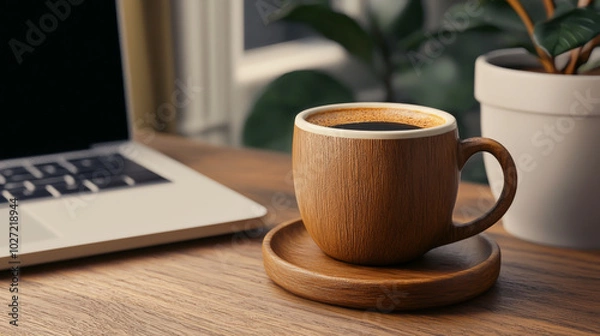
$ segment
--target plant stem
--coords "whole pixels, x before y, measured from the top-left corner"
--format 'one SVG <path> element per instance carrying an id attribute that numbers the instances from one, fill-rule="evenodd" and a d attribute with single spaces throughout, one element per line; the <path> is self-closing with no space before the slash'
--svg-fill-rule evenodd
<path id="1" fill-rule="evenodd" d="M 586 63 L 588 61 L 591 54 L 595 47 L 600 46 L 600 34 L 599 34 L 583 46 L 581 54 L 579 58 L 579 65 Z"/>
<path id="2" fill-rule="evenodd" d="M 554 14 L 555 6 L 553 0 L 544 0 L 544 5 L 546 10 L 547 18 L 551 18 Z"/>
<path id="3" fill-rule="evenodd" d="M 585 61 L 582 62 L 581 58 L 582 56 L 583 46 L 571 50 L 570 54 L 570 58 L 569 62 L 565 68 L 564 71 L 565 74 L 574 74 L 577 68 L 580 64 L 585 63 Z M 577 6 L 581 8 L 586 7 L 591 3 L 591 0 L 578 0 Z M 587 55 L 586 60 L 590 57 Z M 590 53 L 591 55 L 591 50 Z"/>
<path id="4" fill-rule="evenodd" d="M 567 65 L 564 70 L 564 74 L 574 74 L 575 71 L 579 62 L 579 58 L 581 54 L 582 48 L 580 47 L 572 50 L 571 49 L 569 62 Z"/>
<path id="5" fill-rule="evenodd" d="M 554 61 L 551 57 L 536 44 L 534 38 L 533 39 L 534 26 L 533 22 L 528 14 L 522 5 L 519 0 L 506 0 L 515 11 L 518 15 L 525 26 L 527 30 L 529 36 L 532 41 L 536 51 L 539 57 L 540 61 L 546 72 L 551 73 L 556 73 L 558 72 L 555 66 Z"/>
<path id="6" fill-rule="evenodd" d="M 591 0 L 579 0 L 578 3 L 577 7 L 585 7 L 589 6 L 589 4 L 593 1 Z"/>
<path id="7" fill-rule="evenodd" d="M 528 14 L 524 8 L 521 4 L 519 0 L 507 0 L 507 1 L 519 16 L 520 17 L 528 32 L 531 37 L 533 34 L 534 26 L 532 21 Z"/>

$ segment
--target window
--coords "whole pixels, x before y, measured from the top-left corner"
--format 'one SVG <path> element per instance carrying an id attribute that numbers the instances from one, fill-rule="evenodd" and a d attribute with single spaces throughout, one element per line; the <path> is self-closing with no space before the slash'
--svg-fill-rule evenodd
<path id="1" fill-rule="evenodd" d="M 359 63 L 351 59 L 341 47 L 334 43 L 317 37 L 307 28 L 279 23 L 265 23 L 257 6 L 258 1 L 271 5 L 276 9 L 290 1 L 287 0 L 173 0 L 173 15 L 175 43 L 176 79 L 189 87 L 193 87 L 186 102 L 178 107 L 178 132 L 184 135 L 223 144 L 240 145 L 241 130 L 248 111 L 260 89 L 281 74 L 297 69 L 308 68 L 325 69 L 349 83 L 364 83 L 353 79 L 366 74 Z M 333 6 L 350 14 L 358 15 L 363 0 L 339 0 L 331 2 Z M 348 71 L 348 67 L 354 67 L 357 71 Z"/>
<path id="2" fill-rule="evenodd" d="M 292 23 L 280 22 L 269 22 L 268 16 L 273 12 L 281 9 L 277 4 L 280 0 L 276 1 L 270 0 L 244 0 L 243 12 L 244 22 L 243 28 L 244 40 L 244 50 L 249 50 L 308 37 L 318 36 L 308 28 L 302 25 Z"/>

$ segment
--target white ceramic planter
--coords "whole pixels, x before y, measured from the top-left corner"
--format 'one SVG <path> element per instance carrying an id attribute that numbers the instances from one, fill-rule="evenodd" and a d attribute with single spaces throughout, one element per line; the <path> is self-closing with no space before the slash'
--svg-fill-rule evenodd
<path id="1" fill-rule="evenodd" d="M 546 74 L 507 68 L 518 66 L 533 66 L 537 64 L 535 58 L 520 49 L 510 49 L 493 52 L 479 57 L 476 62 L 475 95 L 481 106 L 481 120 L 482 136 L 496 139 L 508 148 L 518 167 L 519 181 L 515 200 L 503 219 L 506 230 L 517 237 L 530 241 L 550 245 L 586 249 L 600 249 L 600 76 L 574 76 Z M 487 155 L 484 159 L 487 175 L 494 195 L 499 195 L 502 185 L 502 173 L 497 163 Z"/>

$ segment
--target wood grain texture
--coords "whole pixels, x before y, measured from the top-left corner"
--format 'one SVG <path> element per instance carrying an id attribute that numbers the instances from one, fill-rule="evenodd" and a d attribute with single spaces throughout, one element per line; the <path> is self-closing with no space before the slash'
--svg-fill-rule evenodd
<path id="1" fill-rule="evenodd" d="M 468 300 L 488 290 L 496 282 L 500 269 L 500 250 L 496 243 L 484 235 L 478 235 L 458 242 L 434 249 L 411 263 L 384 267 L 369 267 L 340 262 L 325 255 L 315 243 L 306 230 L 302 221 L 298 219 L 280 225 L 269 232 L 263 242 L 263 256 L 266 272 L 273 281 L 289 291 L 303 297 L 317 301 L 346 307 L 377 310 L 384 312 L 403 311 L 443 306 Z"/>
<path id="2" fill-rule="evenodd" d="M 496 141 L 488 138 L 475 137 L 460 141 L 458 148 L 458 168 L 462 169 L 467 160 L 476 153 L 483 151 L 492 154 L 500 164 L 504 177 L 503 188 L 496 202 L 489 210 L 479 217 L 462 225 L 452 225 L 444 240 L 440 241 L 439 245 L 455 242 L 481 232 L 500 220 L 507 211 L 515 198 L 518 183 L 517 170 L 513 159 L 506 148 Z"/>
<path id="3" fill-rule="evenodd" d="M 321 249 L 333 258 L 352 263 L 367 265 L 385 265 L 409 261 L 423 254 L 444 239 L 452 225 L 451 216 L 457 193 L 459 173 L 457 160 L 458 146 L 456 131 L 424 138 L 394 139 L 359 139 L 336 137 L 307 132 L 295 126 L 292 153 L 293 160 L 294 182 L 299 209 L 307 230 Z"/>
<path id="4" fill-rule="evenodd" d="M 502 266 L 498 281 L 489 291 L 463 304 L 408 313 L 384 314 L 375 310 L 348 309 L 319 303 L 297 297 L 274 284 L 265 273 L 261 251 L 263 231 L 254 231 L 142 249 L 23 269 L 19 284 L 22 313 L 18 329 L 8 325 L 8 311 L 10 274 L 0 273 L 0 306 L 5 307 L 0 315 L 0 335 L 267 335 L 591 335 L 600 335 L 600 251 L 579 251 L 540 246 L 519 240 L 507 234 L 500 224 L 485 231 L 501 246 Z M 267 206 L 270 212 L 265 223 L 271 226 L 297 217 L 291 177 L 291 158 L 286 155 L 260 151 L 213 147 L 170 136 L 143 136 L 139 139 Z M 487 186 L 461 184 L 455 214 L 458 220 L 466 221 L 480 215 L 492 206 L 493 200 Z"/>
<path id="5" fill-rule="evenodd" d="M 329 136 L 308 131 L 296 126 L 294 130 L 293 147 L 293 159 L 294 183 L 299 209 L 307 230 L 316 243 L 327 255 L 342 261 L 364 265 L 390 265 L 413 260 L 433 248 L 472 236 L 485 230 L 499 220 L 509 207 L 515 195 L 516 187 L 516 168 L 507 150 L 495 141 L 483 138 L 473 138 L 462 142 L 458 139 L 456 130 L 437 135 L 417 138 L 383 139 L 363 139 Z M 488 151 L 498 158 L 505 173 L 505 188 L 497 204 L 483 216 L 464 225 L 455 226 L 451 218 L 457 194 L 460 170 L 468 158 L 478 151 Z"/>

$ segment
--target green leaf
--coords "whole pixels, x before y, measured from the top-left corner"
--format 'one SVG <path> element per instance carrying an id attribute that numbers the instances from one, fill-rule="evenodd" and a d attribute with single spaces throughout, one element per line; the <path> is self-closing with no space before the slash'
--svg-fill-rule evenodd
<path id="1" fill-rule="evenodd" d="M 577 7 L 577 4 L 578 0 L 555 0 L 555 8 L 553 17 L 556 17 L 561 16 Z"/>
<path id="2" fill-rule="evenodd" d="M 590 61 L 582 65 L 577 69 L 577 73 L 580 74 L 587 74 L 591 72 L 597 72 L 600 68 L 600 59 L 598 59 L 594 61 Z"/>
<path id="3" fill-rule="evenodd" d="M 441 31 L 456 31 L 460 32 L 485 27 L 491 27 L 510 32 L 526 32 L 525 27 L 519 17 L 509 4 L 503 0 L 485 0 L 477 2 L 472 1 L 462 2 L 452 6 L 444 16 L 441 26 Z"/>
<path id="4" fill-rule="evenodd" d="M 395 78 L 395 86 L 407 94 L 411 102 L 442 109 L 449 111 L 460 111 L 469 108 L 473 103 L 471 98 L 472 94 L 472 87 L 457 84 L 467 84 L 463 80 L 460 65 L 456 59 L 443 55 L 428 63 L 426 58 L 413 63 L 415 70 L 397 74 Z M 413 57 L 418 55 L 413 54 Z"/>
<path id="5" fill-rule="evenodd" d="M 288 21 L 306 24 L 325 37 L 338 43 L 350 53 L 370 65 L 374 55 L 374 44 L 370 36 L 355 20 L 344 14 L 336 12 L 322 5 L 298 5 L 282 15 L 281 19 Z"/>
<path id="6" fill-rule="evenodd" d="M 401 39 L 421 29 L 424 24 L 424 9 L 422 4 L 422 0 L 379 0 L 377 1 L 372 1 L 368 3 L 371 16 L 384 34 L 389 37 L 395 39 Z"/>
<path id="7" fill-rule="evenodd" d="M 554 17 L 560 16 L 569 11 L 573 9 L 578 7 L 578 0 L 556 0 L 554 1 L 555 5 Z M 600 12 L 600 1 L 595 0 L 597 1 L 592 1 L 588 8 L 591 8 L 598 12 L 599 10 Z"/>
<path id="8" fill-rule="evenodd" d="M 545 52 L 554 57 L 572 49 L 582 46 L 600 33 L 600 14 L 591 8 L 575 8 L 559 16 L 555 17 L 550 20 L 536 24 L 534 28 L 534 40 Z"/>
<path id="9" fill-rule="evenodd" d="M 404 38 L 401 40 L 397 41 L 396 45 L 397 49 L 404 52 L 407 51 L 414 50 L 420 47 L 422 43 L 426 41 L 431 38 L 431 34 L 430 34 L 422 30 L 421 31 L 417 31 Z"/>
<path id="10" fill-rule="evenodd" d="M 394 72 L 394 86 L 397 90 L 397 96 L 404 96 L 406 100 L 419 104 L 435 107 L 448 111 L 458 116 L 464 111 L 471 109 L 476 102 L 473 95 L 474 64 L 477 57 L 490 51 L 515 46 L 516 41 L 509 35 L 501 32 L 469 30 L 457 36 L 456 40 L 448 44 L 438 43 L 411 53 L 407 55 L 410 67 L 406 69 L 406 61 L 399 60 L 398 64 L 402 66 L 400 70 Z"/>
<path id="11" fill-rule="evenodd" d="M 391 33 L 398 39 L 401 39 L 421 29 L 424 25 L 425 18 L 424 9 L 422 4 L 422 0 L 409 0 L 403 10 L 393 22 L 391 29 Z"/>
<path id="12" fill-rule="evenodd" d="M 319 71 L 307 70 L 289 72 L 279 77 L 269 84 L 256 101 L 245 123 L 243 131 L 243 142 L 246 146 L 290 152 L 291 148 L 294 120 L 296 114 L 307 108 L 334 103 L 350 102 L 354 100 L 352 91 L 335 79 L 327 74 Z"/>
<path id="13" fill-rule="evenodd" d="M 524 26 L 515 12 L 505 0 L 481 0 L 477 1 L 467 1 L 458 3 L 450 7 L 443 16 L 438 28 L 435 32 L 418 32 L 398 42 L 397 47 L 398 49 L 407 51 L 419 49 L 431 42 L 447 46 L 455 43 L 456 39 L 463 35 L 472 33 L 479 34 L 486 34 L 502 32 L 505 36 L 510 37 L 511 42 L 511 46 L 518 45 L 526 48 L 529 50 L 534 50 L 532 42 Z"/>

